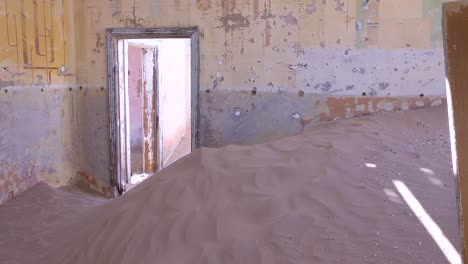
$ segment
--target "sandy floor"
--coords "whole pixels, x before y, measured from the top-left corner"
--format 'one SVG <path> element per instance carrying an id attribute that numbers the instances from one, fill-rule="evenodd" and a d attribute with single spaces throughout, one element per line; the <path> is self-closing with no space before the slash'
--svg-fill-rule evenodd
<path id="1" fill-rule="evenodd" d="M 90 209 L 95 207 L 109 200 L 83 188 L 76 186 L 57 189 L 52 188 L 45 184 L 39 183 L 32 188 L 10 201 L 0 206 L 0 263 L 37 263 L 29 258 L 27 254 L 31 251 L 43 251 L 56 246 L 53 243 L 58 236 L 66 236 L 70 231 L 62 233 L 58 233 L 55 231 L 67 229 L 69 224 L 76 224 L 76 220 L 86 215 Z"/>
<path id="2" fill-rule="evenodd" d="M 41 185 L 0 207 L 0 263 L 217 263 L 282 263 L 449 263 L 436 241 L 449 243 L 459 252 L 459 232 L 456 209 L 454 180 L 450 173 L 450 149 L 448 141 L 447 114 L 442 106 L 431 109 L 396 113 L 322 124 L 306 130 L 304 134 L 266 144 L 245 147 L 231 146 L 221 149 L 201 149 L 177 161 L 173 165 L 139 185 L 122 197 L 107 201 L 81 194 L 73 194 Z M 426 228 L 428 218 L 441 228 Z M 449 254 L 449 247 L 445 247 L 445 253 Z"/>

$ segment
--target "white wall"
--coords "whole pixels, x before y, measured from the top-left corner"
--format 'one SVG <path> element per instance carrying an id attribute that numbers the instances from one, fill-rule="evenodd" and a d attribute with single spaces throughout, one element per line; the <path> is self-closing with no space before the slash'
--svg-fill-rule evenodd
<path id="1" fill-rule="evenodd" d="M 185 92 L 186 96 L 185 105 L 186 110 L 185 113 L 186 127 L 186 131 L 185 136 L 191 138 L 191 106 L 192 108 L 191 101 L 191 87 L 191 42 L 190 40 L 186 40 L 185 47 L 185 70 L 186 68 L 185 77 Z"/>
<path id="2" fill-rule="evenodd" d="M 186 127 L 187 111 L 186 100 L 190 95 L 186 91 L 191 89 L 187 89 L 186 74 L 187 65 L 186 53 L 187 39 L 162 39 L 159 51 L 159 66 L 160 86 L 160 103 L 162 107 L 162 113 L 159 114 L 162 119 L 163 149 L 163 162 L 167 161 L 174 151 L 179 143 L 186 133 Z"/>

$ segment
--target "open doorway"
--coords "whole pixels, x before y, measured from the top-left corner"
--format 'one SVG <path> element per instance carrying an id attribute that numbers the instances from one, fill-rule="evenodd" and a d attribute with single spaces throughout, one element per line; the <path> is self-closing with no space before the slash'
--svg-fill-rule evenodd
<path id="1" fill-rule="evenodd" d="M 197 147 L 198 95 L 198 36 L 196 28 L 177 29 L 111 29 L 107 30 L 108 52 L 110 115 L 111 145 L 111 183 L 120 194 L 186 155 Z"/>

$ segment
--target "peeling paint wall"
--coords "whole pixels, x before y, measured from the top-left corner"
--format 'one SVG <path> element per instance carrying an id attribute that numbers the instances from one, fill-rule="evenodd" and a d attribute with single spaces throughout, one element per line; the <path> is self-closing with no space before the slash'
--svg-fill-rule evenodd
<path id="1" fill-rule="evenodd" d="M 1 62 L 0 77 L 0 88 L 15 85 L 42 85 L 75 83 L 75 52 L 73 6 L 73 1 L 37 0 L 5 0 L 0 2 L 0 30 L 1 34 L 0 53 Z"/>
<path id="2" fill-rule="evenodd" d="M 70 85 L 65 88 L 61 85 L 44 87 L 28 86 L 13 86 L 2 89 L 0 96 L 0 203 L 5 201 L 19 194 L 38 182 L 43 181 L 53 186 L 58 187 L 73 184 L 80 180 L 85 182 L 93 188 L 109 196 L 110 192 L 107 181 L 102 180 L 94 175 L 109 175 L 109 142 L 95 142 L 92 138 L 108 136 L 109 130 L 106 113 L 107 109 L 106 101 L 108 89 Z"/>
<path id="3" fill-rule="evenodd" d="M 103 181 L 94 175 L 100 174 L 109 177 L 109 142 L 89 142 L 92 137 L 102 137 L 109 134 L 107 116 L 107 90 L 104 85 L 96 86 L 76 83 L 76 60 L 82 53 L 76 47 L 80 42 L 80 29 L 76 27 L 76 7 L 82 8 L 82 1 L 56 0 L 2 0 L 0 4 L 0 192 L 0 204 L 27 189 L 39 181 L 44 181 L 56 187 L 72 184 L 79 180 L 110 196 L 108 180 Z"/>
<path id="4" fill-rule="evenodd" d="M 80 64 L 93 66 L 78 76 L 79 83 L 106 83 L 105 54 L 94 52 L 97 34 L 102 34 L 107 27 L 141 27 L 198 26 L 201 34 L 200 45 L 200 103 L 202 146 L 220 146 L 233 143 L 241 144 L 250 143 L 274 133 L 277 137 L 294 134 L 288 127 L 291 122 L 301 123 L 291 117 L 296 112 L 311 120 L 317 120 L 351 116 L 350 111 L 328 104 L 331 98 L 353 102 L 354 98 L 376 104 L 369 112 L 397 109 L 385 104 L 385 100 L 395 101 L 402 97 L 410 98 L 408 108 L 440 102 L 445 92 L 445 80 L 440 22 L 442 0 L 385 1 L 373 0 L 311 0 L 293 1 L 251 0 L 145 1 L 122 0 L 118 1 L 87 1 L 85 13 L 89 19 L 84 27 L 86 55 Z M 244 110 L 247 101 L 251 105 L 249 114 L 242 117 L 248 120 L 248 125 L 241 124 L 235 117 L 238 109 Z M 275 107 L 283 112 L 273 115 L 270 100 L 259 100 L 257 94 L 263 94 L 275 102 Z M 249 143 L 243 140 L 251 134 L 256 134 Z M 350 109 L 360 108 L 360 105 L 350 105 Z M 237 134 L 221 131 L 238 130 Z M 297 105 L 304 105 L 304 110 L 299 110 Z M 255 129 L 254 124 L 264 128 Z M 375 102 L 378 97 L 383 101 Z M 387 105 L 380 108 L 376 105 Z"/>
<path id="5" fill-rule="evenodd" d="M 222 146 L 228 144 L 247 144 L 299 133 L 305 124 L 387 110 L 416 108 L 440 103 L 445 93 L 445 81 L 440 20 L 442 0 L 296 0 L 198 0 L 194 1 L 150 0 L 64 0 L 60 1 L 9 0 L 0 3 L 0 28 L 5 40 L 0 43 L 0 88 L 15 86 L 30 97 L 43 87 L 57 85 L 64 94 L 71 84 L 76 94 L 76 111 L 70 124 L 57 124 L 44 117 L 45 123 L 59 131 L 70 131 L 76 126 L 78 151 L 75 171 L 99 183 L 107 183 L 109 178 L 109 151 L 107 79 L 105 39 L 105 29 L 115 27 L 151 27 L 198 26 L 200 31 L 200 135 L 203 146 Z M 54 113 L 59 108 L 46 108 L 53 103 L 53 94 L 46 94 L 43 107 L 46 113 Z M 38 67 L 66 67 L 66 76 L 60 75 L 60 70 L 28 69 L 30 63 Z M 41 11 L 35 24 L 35 4 Z M 7 101 L 0 90 L 1 105 Z M 36 25 L 39 31 L 39 46 L 36 39 Z M 53 50 L 55 61 L 50 63 Z M 23 58 L 26 50 L 28 59 Z"/>
<path id="6" fill-rule="evenodd" d="M 10 88 L 2 90 L 0 108 L 0 203 L 25 190 L 39 181 L 45 181 L 54 186 L 61 186 L 72 183 L 75 174 L 77 165 L 76 154 L 77 144 L 75 116 L 76 110 L 73 102 L 75 98 L 67 90 L 51 89 L 44 93 L 39 90 L 32 92 L 21 89 Z"/>

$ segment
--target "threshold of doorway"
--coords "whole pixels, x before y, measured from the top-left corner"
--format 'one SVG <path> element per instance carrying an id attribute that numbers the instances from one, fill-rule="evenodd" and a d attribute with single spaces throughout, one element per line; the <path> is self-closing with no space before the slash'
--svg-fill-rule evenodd
<path id="1" fill-rule="evenodd" d="M 133 175 L 131 176 L 130 183 L 131 185 L 135 185 L 138 184 L 142 182 L 153 175 L 154 174 L 142 173 L 144 174 L 139 174 Z"/>

